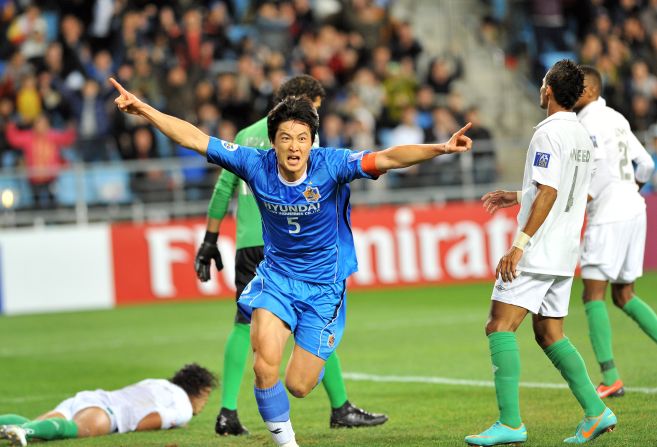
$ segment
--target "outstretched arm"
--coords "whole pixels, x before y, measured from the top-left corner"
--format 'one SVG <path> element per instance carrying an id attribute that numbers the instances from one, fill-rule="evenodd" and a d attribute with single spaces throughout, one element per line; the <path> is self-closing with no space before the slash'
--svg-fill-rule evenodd
<path id="1" fill-rule="evenodd" d="M 465 152 L 472 148 L 472 140 L 464 134 L 471 127 L 472 123 L 468 123 L 456 133 L 445 143 L 439 144 L 428 144 L 404 145 L 394 146 L 376 153 L 375 164 L 377 171 L 384 173 L 392 169 L 399 169 L 414 165 L 433 158 L 440 155 Z"/>
<path id="2" fill-rule="evenodd" d="M 133 94 L 129 92 L 120 84 L 114 79 L 110 77 L 110 81 L 118 91 L 120 95 L 114 100 L 118 108 L 123 112 L 142 116 L 161 131 L 168 137 L 178 144 L 191 149 L 205 156 L 210 137 L 192 124 L 178 118 L 168 115 L 157 110 L 139 99 Z"/>

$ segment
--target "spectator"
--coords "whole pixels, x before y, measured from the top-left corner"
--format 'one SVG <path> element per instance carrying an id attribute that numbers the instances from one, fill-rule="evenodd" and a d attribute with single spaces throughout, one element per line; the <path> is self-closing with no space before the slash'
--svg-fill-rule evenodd
<path id="1" fill-rule="evenodd" d="M 655 110 L 649 98 L 640 94 L 638 94 L 632 97 L 631 108 L 628 118 L 632 130 L 639 132 L 648 130 L 648 129 L 655 121 Z"/>
<path id="2" fill-rule="evenodd" d="M 328 113 L 322 120 L 320 130 L 320 140 L 324 147 L 328 147 L 341 148 L 348 147 L 348 143 L 345 137 L 344 121 L 338 114 L 332 113 Z"/>
<path id="3" fill-rule="evenodd" d="M 147 170 L 134 173 L 131 180 L 131 188 L 141 202 L 157 202 L 170 201 L 171 197 L 171 182 L 169 177 L 163 170 L 156 168 L 148 168 Z M 158 152 L 156 140 L 150 126 L 140 125 L 133 130 L 132 137 L 132 150 L 137 160 L 144 160 L 156 158 Z"/>
<path id="4" fill-rule="evenodd" d="M 9 124 L 17 119 L 14 114 L 14 105 L 11 99 L 7 97 L 0 97 L 0 168 L 7 167 L 11 167 L 15 164 L 16 156 L 15 158 L 13 148 L 8 141 L 6 134 L 6 130 Z"/>
<path id="5" fill-rule="evenodd" d="M 631 93 L 633 95 L 641 95 L 649 98 L 653 98 L 657 97 L 657 76 L 651 73 L 646 62 L 642 60 L 638 60 L 632 64 Z"/>
<path id="6" fill-rule="evenodd" d="M 418 91 L 416 104 L 417 114 L 417 123 L 424 132 L 432 126 L 432 113 L 435 106 L 435 96 L 432 88 L 427 85 L 422 85 Z"/>
<path id="7" fill-rule="evenodd" d="M 412 26 L 407 22 L 398 22 L 394 28 L 394 37 L 391 43 L 391 55 L 392 59 L 399 62 L 406 57 L 410 57 L 413 61 L 414 66 L 417 67 L 417 60 L 422 51 L 422 46 L 414 36 Z"/>
<path id="8" fill-rule="evenodd" d="M 460 58 L 454 57 L 452 67 L 450 67 L 446 58 L 436 58 L 431 61 L 426 81 L 427 84 L 431 86 L 436 94 L 445 95 L 450 93 L 453 82 L 459 79 L 463 73 L 463 64 Z"/>
<path id="9" fill-rule="evenodd" d="M 479 183 L 486 184 L 495 182 L 497 178 L 497 172 L 496 153 L 492 133 L 485 127 L 481 124 L 481 120 L 479 114 L 479 110 L 475 105 L 466 111 L 465 118 L 466 122 L 471 122 L 472 126 L 468 132 L 473 141 L 473 150 L 471 153 L 472 159 L 473 179 L 475 183 Z"/>
<path id="10" fill-rule="evenodd" d="M 38 6 L 30 4 L 24 13 L 16 17 L 7 32 L 7 38 L 13 44 L 20 47 L 20 50 L 24 57 L 32 62 L 36 62 L 45 55 L 47 44 L 46 36 L 47 26 L 45 19 L 41 16 L 41 12 Z"/>
<path id="11" fill-rule="evenodd" d="M 37 80 L 35 76 L 30 74 L 23 79 L 19 88 L 16 93 L 16 97 L 17 111 L 22 123 L 27 124 L 32 124 L 37 116 L 41 115 L 42 111 L 42 106 L 41 99 L 37 87 Z"/>
<path id="12" fill-rule="evenodd" d="M 110 143 L 110 117 L 108 111 L 108 104 L 113 93 L 109 88 L 102 90 L 100 85 L 94 79 L 87 79 L 79 92 L 70 90 L 64 86 L 60 89 L 65 95 L 67 102 L 71 105 L 72 111 L 78 125 L 78 138 L 76 146 L 79 154 L 84 162 L 105 161 L 113 158 L 112 147 Z"/>
<path id="13" fill-rule="evenodd" d="M 61 153 L 62 148 L 72 145 L 76 137 L 75 129 L 71 127 L 64 131 L 51 129 L 49 119 L 44 115 L 40 115 L 35 119 L 33 129 L 25 130 L 19 130 L 14 123 L 8 123 L 6 130 L 6 136 L 10 145 L 24 153 L 25 164 L 29 171 L 28 176 L 32 189 L 35 205 L 41 208 L 48 208 L 54 206 L 54 199 L 52 185 L 58 174 L 59 169 L 64 165 Z"/>

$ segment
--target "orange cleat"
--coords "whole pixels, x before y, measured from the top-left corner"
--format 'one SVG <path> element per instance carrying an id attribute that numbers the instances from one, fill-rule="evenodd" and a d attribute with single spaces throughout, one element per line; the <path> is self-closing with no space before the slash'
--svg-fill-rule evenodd
<path id="1" fill-rule="evenodd" d="M 602 383 L 598 385 L 596 389 L 597 393 L 600 398 L 615 397 L 621 397 L 625 395 L 624 384 L 620 379 L 615 381 L 612 385 L 608 386 Z"/>

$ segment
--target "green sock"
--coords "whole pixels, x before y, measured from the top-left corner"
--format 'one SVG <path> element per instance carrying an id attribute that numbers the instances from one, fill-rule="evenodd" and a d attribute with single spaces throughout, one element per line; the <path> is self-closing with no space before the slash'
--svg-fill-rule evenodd
<path id="1" fill-rule="evenodd" d="M 324 375 L 322 382 L 329 397 L 332 408 L 340 408 L 347 400 L 347 394 L 342 374 L 341 366 L 339 358 L 335 350 L 329 357 L 326 362 Z"/>
<path id="2" fill-rule="evenodd" d="M 19 415 L 13 414 L 7 414 L 3 415 L 0 415 L 0 425 L 20 425 L 30 421 L 30 419 Z"/>
<path id="3" fill-rule="evenodd" d="M 656 342 L 657 342 L 657 315 L 653 309 L 636 295 L 627 302 L 623 308 L 623 311 L 633 319 L 646 334 Z"/>
<path id="4" fill-rule="evenodd" d="M 240 389 L 249 350 L 250 346 L 250 326 L 247 324 L 235 323 L 232 331 L 228 338 L 225 348 L 224 355 L 224 360 L 222 398 L 222 406 L 230 410 L 237 410 L 237 400 Z"/>
<path id="5" fill-rule="evenodd" d="M 608 386 L 612 385 L 616 381 L 620 379 L 618 371 L 613 360 L 612 339 L 611 327 L 607 310 L 606 305 L 604 301 L 594 300 L 585 303 L 585 309 L 589 327 L 589 335 L 596 358 L 600 366 L 603 377 L 603 383 Z"/>
<path id="6" fill-rule="evenodd" d="M 570 389 L 584 410 L 585 416 L 592 417 L 600 415 L 604 410 L 606 406 L 598 396 L 594 387 L 588 375 L 585 364 L 580 354 L 567 337 L 563 338 L 544 349 L 545 353 L 567 382 Z"/>
<path id="7" fill-rule="evenodd" d="M 500 422 L 513 428 L 519 427 L 522 422 L 520 415 L 519 397 L 520 359 L 519 350 L 515 334 L 514 332 L 494 332 L 488 336 L 491 359 L 493 365 L 495 386 L 500 417 Z"/>
<path id="8" fill-rule="evenodd" d="M 78 428 L 75 422 L 60 418 L 51 418 L 53 419 L 38 420 L 25 423 L 21 427 L 26 430 L 27 439 L 33 439 L 35 438 L 47 440 L 63 439 L 76 438 L 78 434 Z"/>

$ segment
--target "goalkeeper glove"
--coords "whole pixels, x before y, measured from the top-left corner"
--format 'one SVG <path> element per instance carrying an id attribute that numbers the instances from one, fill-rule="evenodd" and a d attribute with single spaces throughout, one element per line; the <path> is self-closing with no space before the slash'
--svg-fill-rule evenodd
<path id="1" fill-rule="evenodd" d="M 197 276 L 200 281 L 205 282 L 209 280 L 211 275 L 210 274 L 211 260 L 214 259 L 217 270 L 220 271 L 223 269 L 223 264 L 220 253 L 217 246 L 218 233 L 206 231 L 206 233 L 203 241 L 199 248 L 195 258 L 195 269 Z"/>

